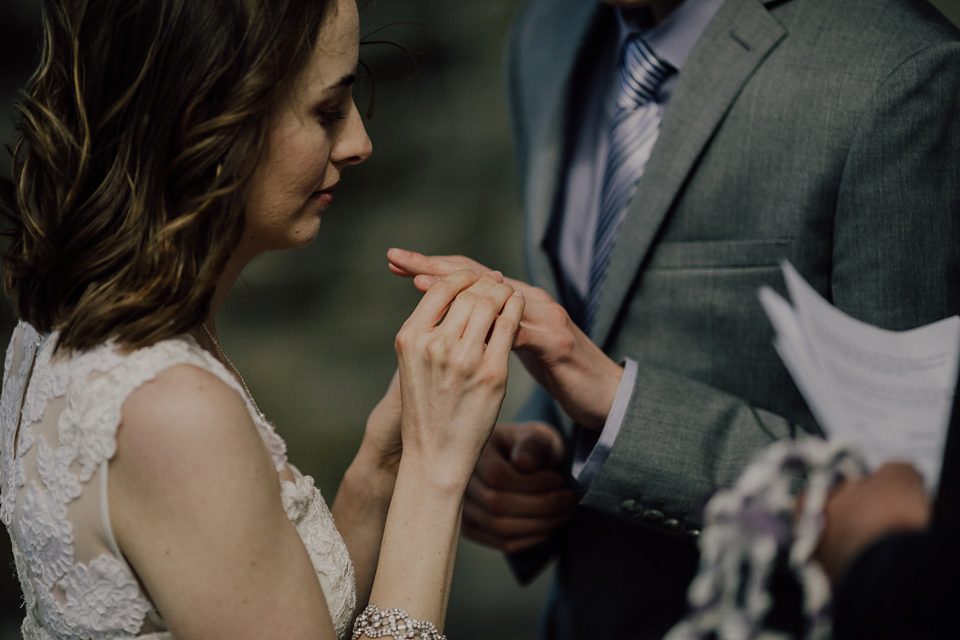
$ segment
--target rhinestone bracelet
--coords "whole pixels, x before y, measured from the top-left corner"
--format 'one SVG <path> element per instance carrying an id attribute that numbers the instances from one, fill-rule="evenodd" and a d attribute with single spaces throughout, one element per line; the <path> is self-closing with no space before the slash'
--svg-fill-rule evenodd
<path id="1" fill-rule="evenodd" d="M 446 636 L 439 633 L 433 622 L 411 620 L 406 612 L 398 608 L 392 608 L 381 611 L 375 604 L 369 604 L 356 619 L 352 636 L 352 640 L 357 640 L 361 635 L 365 635 L 369 638 L 378 638 L 386 636 L 390 636 L 397 640 L 405 639 L 422 640 L 447 640 Z"/>

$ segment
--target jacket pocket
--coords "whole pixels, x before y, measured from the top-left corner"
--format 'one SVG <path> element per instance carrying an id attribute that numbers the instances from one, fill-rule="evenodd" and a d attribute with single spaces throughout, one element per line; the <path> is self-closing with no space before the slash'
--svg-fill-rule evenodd
<path id="1" fill-rule="evenodd" d="M 647 269 L 656 270 L 767 267 L 777 265 L 789 255 L 790 241 L 785 239 L 775 240 L 686 241 L 667 241 L 659 243 L 652 252 Z"/>

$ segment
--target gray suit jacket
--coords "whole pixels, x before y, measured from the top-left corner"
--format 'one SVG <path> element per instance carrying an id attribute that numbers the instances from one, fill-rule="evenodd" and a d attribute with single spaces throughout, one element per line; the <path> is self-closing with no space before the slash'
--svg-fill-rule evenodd
<path id="1" fill-rule="evenodd" d="M 927 3 L 912 0 L 727 0 L 692 52 L 680 74 L 654 150 L 617 239 L 592 336 L 613 359 L 629 356 L 639 361 L 639 372 L 625 422 L 607 461 L 583 499 L 581 513 L 555 540 L 560 559 L 551 625 L 554 637 L 601 638 L 641 628 L 657 638 L 682 609 L 682 594 L 696 563 L 693 541 L 699 527 L 698 505 L 717 487 L 731 482 L 756 450 L 775 439 L 820 432 L 770 343 L 773 333 L 755 297 L 761 284 L 783 289 L 778 263 L 787 258 L 822 295 L 848 314 L 888 329 L 907 329 L 960 312 L 960 34 Z M 512 31 L 508 75 L 519 170 L 528 224 L 526 250 L 531 279 L 556 295 L 560 290 L 548 247 L 564 163 L 568 127 L 575 125 L 577 76 L 590 71 L 591 51 L 616 32 L 611 8 L 591 0 L 533 0 L 520 12 Z"/>

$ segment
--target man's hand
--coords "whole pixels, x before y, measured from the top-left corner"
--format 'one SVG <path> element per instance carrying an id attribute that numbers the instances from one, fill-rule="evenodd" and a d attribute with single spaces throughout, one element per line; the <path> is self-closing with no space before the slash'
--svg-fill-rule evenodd
<path id="1" fill-rule="evenodd" d="M 815 555 L 832 581 L 836 581 L 861 551 L 884 535 L 900 531 L 922 530 L 930 523 L 931 505 L 920 475 L 911 465 L 904 463 L 887 463 L 871 474 L 859 480 L 846 482 L 838 487 L 828 499 L 825 508 L 825 523 Z"/>
<path id="2" fill-rule="evenodd" d="M 470 539 L 506 552 L 519 551 L 546 541 L 558 526 L 572 517 L 576 504 L 576 495 L 567 488 L 559 468 L 563 452 L 563 440 L 555 428 L 540 422 L 499 423 L 483 451 L 467 488 L 463 514 L 463 533 Z"/>
<path id="3" fill-rule="evenodd" d="M 565 309 L 543 290 L 518 280 L 503 278 L 503 282 L 524 294 L 526 305 L 513 346 L 529 372 L 560 405 L 571 418 L 585 427 L 601 431 L 612 406 L 624 369 L 613 361 L 582 332 L 570 318 Z M 413 278 L 416 287 L 423 292 L 438 278 L 462 269 L 470 269 L 484 273 L 492 270 L 465 256 L 428 256 L 399 249 L 390 249 L 388 253 L 389 268 L 395 274 Z"/>

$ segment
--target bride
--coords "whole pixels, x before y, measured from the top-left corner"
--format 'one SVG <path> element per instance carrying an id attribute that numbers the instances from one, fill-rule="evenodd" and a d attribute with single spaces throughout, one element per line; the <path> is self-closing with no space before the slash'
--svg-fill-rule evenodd
<path id="1" fill-rule="evenodd" d="M 263 251 L 299 247 L 313 239 L 345 167 L 366 160 L 372 148 L 350 93 L 359 59 L 356 0 L 87 0 L 46 0 L 44 55 L 23 104 L 13 183 L 2 183 L 0 202 L 14 224 L 4 262 L 6 288 L 21 318 L 7 350 L 0 413 L 2 455 L 0 515 L 11 536 L 25 601 L 24 638 L 325 638 L 352 637 L 441 638 L 466 484 L 498 413 L 505 387 L 508 357 L 525 300 L 498 276 L 463 269 L 433 283 L 396 338 L 399 373 L 369 419 L 363 441 L 330 510 L 310 479 L 287 463 L 284 443 L 263 415 L 217 340 L 216 311 L 245 265 Z"/>

